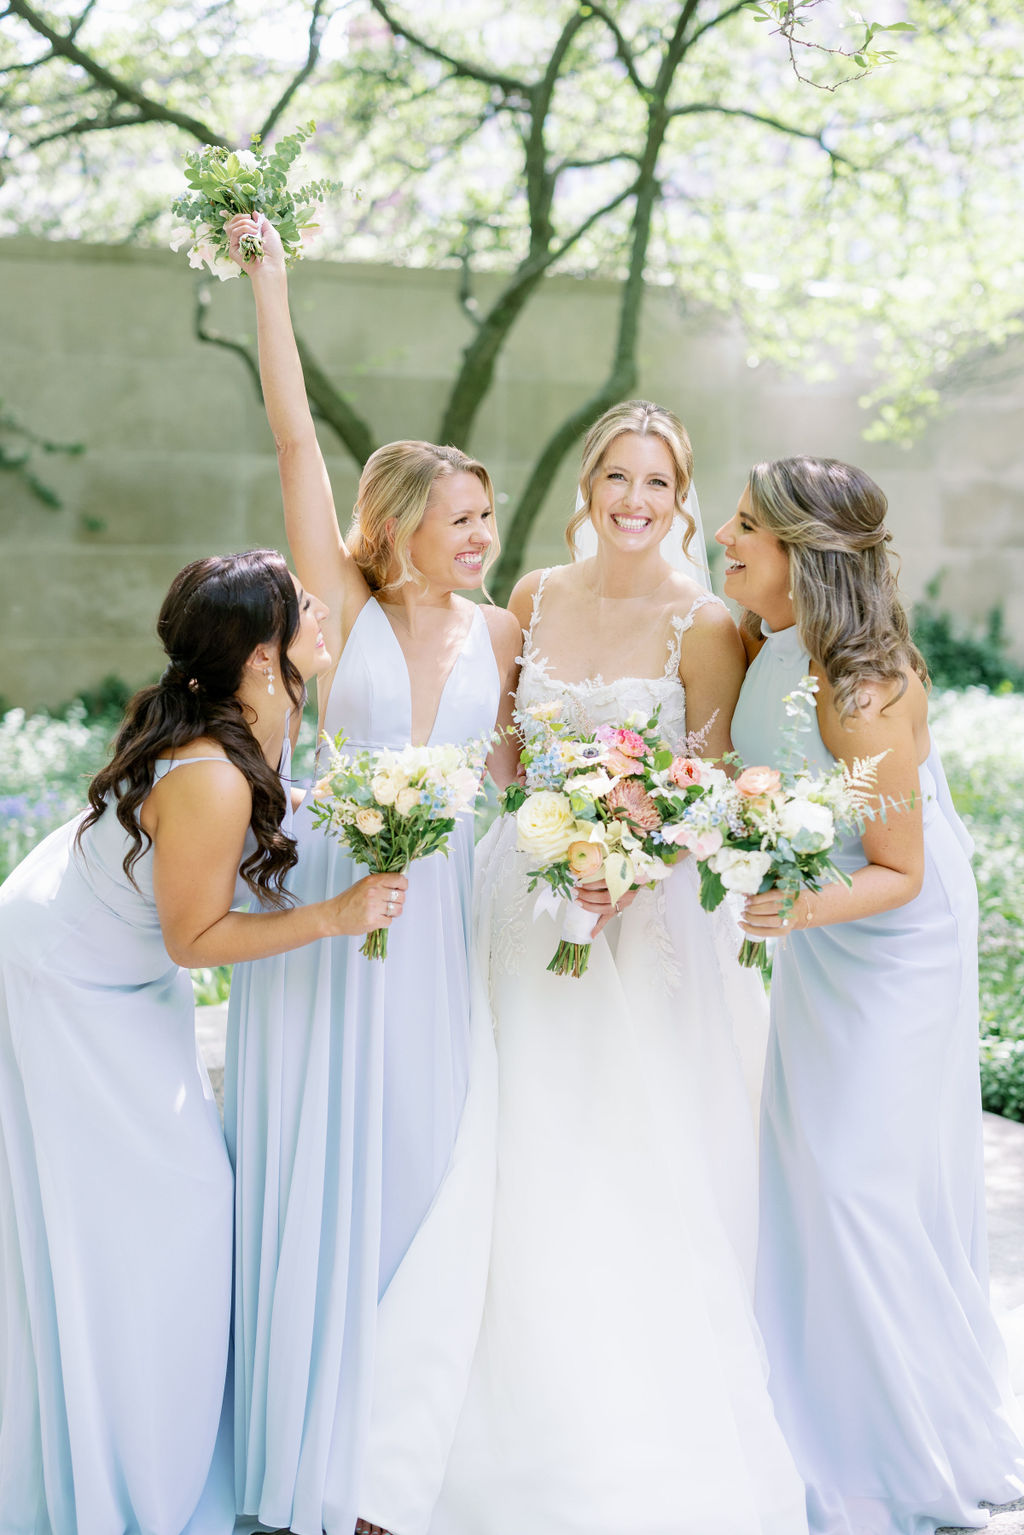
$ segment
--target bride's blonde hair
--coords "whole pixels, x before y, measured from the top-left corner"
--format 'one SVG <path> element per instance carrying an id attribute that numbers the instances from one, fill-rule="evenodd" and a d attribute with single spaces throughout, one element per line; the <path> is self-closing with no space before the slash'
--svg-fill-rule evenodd
<path id="1" fill-rule="evenodd" d="M 360 478 L 352 522 L 345 542 L 373 592 L 402 585 L 409 580 L 422 580 L 408 551 L 409 541 L 423 521 L 433 488 L 439 479 L 466 472 L 477 477 L 486 493 L 492 514 L 494 510 L 494 492 L 491 479 L 484 465 L 453 446 L 440 446 L 421 440 L 402 440 L 379 447 L 367 460 Z M 484 577 L 501 550 L 496 526 L 483 566 Z M 397 574 L 388 582 L 388 571 L 397 565 Z"/>
<path id="2" fill-rule="evenodd" d="M 786 548 L 796 629 L 809 656 L 821 665 L 831 686 L 840 721 L 858 711 L 857 693 L 867 680 L 899 684 L 898 698 L 905 692 L 907 668 L 928 684 L 927 665 L 912 639 L 890 560 L 890 533 L 884 524 L 888 501 L 878 485 L 864 471 L 835 460 L 796 457 L 756 464 L 749 475 L 750 500 L 756 523 L 772 534 Z M 742 620 L 749 633 L 760 635 L 760 618 L 748 611 Z"/>
<path id="3" fill-rule="evenodd" d="M 611 407 L 590 428 L 584 444 L 579 479 L 583 503 L 572 515 L 566 529 L 566 541 L 574 559 L 576 533 L 589 516 L 593 479 L 610 444 L 616 437 L 626 433 L 642 437 L 654 435 L 663 441 L 671 457 L 675 473 L 675 513 L 684 521 L 683 550 L 687 551 L 695 532 L 695 521 L 684 508 L 693 470 L 693 452 L 687 432 L 680 420 L 668 409 L 646 400 L 630 400 Z"/>

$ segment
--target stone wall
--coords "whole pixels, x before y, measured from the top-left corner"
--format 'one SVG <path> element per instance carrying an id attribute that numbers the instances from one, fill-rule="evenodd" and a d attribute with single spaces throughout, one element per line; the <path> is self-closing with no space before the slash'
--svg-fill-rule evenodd
<path id="1" fill-rule="evenodd" d="M 111 672 L 137 684 L 160 668 L 152 621 L 173 571 L 202 553 L 283 540 L 273 447 L 258 400 L 238 358 L 194 339 L 194 280 L 183 259 L 167 253 L 18 239 L 0 241 L 0 398 L 37 432 L 87 445 L 80 458 L 40 458 L 39 469 L 64 499 L 61 511 L 47 510 L 7 474 L 0 479 L 0 696 L 28 706 L 58 703 Z M 803 451 L 855 460 L 879 478 L 890 497 L 895 543 L 903 558 L 903 587 L 911 598 L 940 567 L 947 571 L 942 600 L 964 618 L 979 618 L 1001 601 L 1018 650 L 1024 649 L 1024 348 L 961 396 L 911 452 L 863 443 L 856 377 L 817 386 L 748 367 L 738 336 L 685 321 L 670 294 L 655 290 L 647 303 L 641 350 L 641 392 L 675 408 L 687 423 L 696 448 L 697 480 L 709 532 L 731 512 L 752 460 Z M 455 274 L 310 262 L 293 276 L 294 314 L 327 368 L 370 420 L 379 439 L 434 435 L 446 384 L 469 330 L 455 300 Z M 613 330 L 615 289 L 609 283 L 552 279 L 516 326 L 470 446 L 491 467 L 500 496 L 514 500 L 536 445 L 605 371 Z M 530 565 L 562 558 L 561 531 L 575 494 L 571 461 L 554 487 L 530 550 Z M 229 336 L 253 329 L 250 299 L 241 280 L 213 293 L 212 324 Z M 355 495 L 356 471 L 323 433 L 338 506 L 347 512 Z"/>

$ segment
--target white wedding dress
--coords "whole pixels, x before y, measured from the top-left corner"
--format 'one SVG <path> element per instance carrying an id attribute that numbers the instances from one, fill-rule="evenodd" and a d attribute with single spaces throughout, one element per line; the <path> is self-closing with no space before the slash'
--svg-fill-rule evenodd
<path id="1" fill-rule="evenodd" d="M 700 910 L 694 869 L 687 860 L 653 891 L 644 890 L 594 943 L 588 971 L 579 980 L 546 972 L 560 932 L 526 888 L 530 859 L 516 851 L 514 819 L 500 820 L 477 850 L 477 952 L 486 955 L 499 1061 L 498 1165 L 491 1263 L 482 1329 L 430 1535 L 708 1535 L 803 1535 L 804 1492 L 772 1412 L 751 1298 L 756 1222 L 755 1143 L 752 1106 L 768 1022 L 760 978 L 735 964 L 741 936 L 728 915 Z M 686 740 L 685 698 L 678 674 L 680 642 L 705 596 L 673 624 L 663 676 L 565 684 L 552 677 L 533 640 L 544 584 L 540 581 L 516 699 L 520 708 L 557 699 L 570 722 L 590 729 L 660 705 L 662 731 L 677 748 Z"/>

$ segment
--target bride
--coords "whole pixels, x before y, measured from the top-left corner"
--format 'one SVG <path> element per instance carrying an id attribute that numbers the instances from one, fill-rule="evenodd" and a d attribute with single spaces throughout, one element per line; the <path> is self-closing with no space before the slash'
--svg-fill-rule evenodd
<path id="1" fill-rule="evenodd" d="M 490 954 L 488 980 L 499 1052 L 500 1090 L 496 1207 L 485 1312 L 465 1401 L 430 1535 L 611 1535 L 631 1528 L 650 1535 L 798 1535 L 806 1529 L 801 1485 L 773 1416 L 751 1300 L 756 1208 L 752 1080 L 759 1071 L 766 1022 L 761 980 L 735 963 L 740 937 L 729 916 L 701 912 L 693 866 L 684 860 L 662 884 L 613 905 L 604 886 L 577 897 L 599 915 L 588 971 L 578 980 L 546 972 L 560 929 L 527 892 L 528 856 L 516 852 L 514 819 L 507 816 L 480 846 L 478 952 Z M 634 400 L 606 412 L 586 438 L 581 475 L 582 506 L 568 529 L 569 542 L 588 518 L 597 537 L 594 556 L 522 578 L 509 603 L 526 632 L 516 706 L 557 705 L 570 725 L 589 729 L 659 708 L 662 731 L 678 750 L 691 730 L 703 731 L 706 756 L 729 750 L 729 722 L 744 670 L 741 642 L 725 607 L 697 581 L 665 560 L 662 541 L 688 548 L 696 529 L 684 506 L 693 468 L 689 440 L 677 418 L 658 406 Z"/>

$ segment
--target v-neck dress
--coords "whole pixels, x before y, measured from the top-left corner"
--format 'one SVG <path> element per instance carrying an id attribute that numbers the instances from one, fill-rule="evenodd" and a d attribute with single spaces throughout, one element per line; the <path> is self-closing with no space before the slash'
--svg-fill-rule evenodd
<path id="1" fill-rule="evenodd" d="M 359 954 L 361 937 L 324 940 L 292 953 L 237 967 L 232 986 L 225 1093 L 226 1133 L 236 1172 L 236 1283 L 235 1296 L 236 1478 L 240 1512 L 301 1535 L 351 1535 L 356 1516 L 373 1516 L 361 1503 L 368 1455 L 388 1482 L 392 1451 L 404 1464 L 403 1422 L 425 1460 L 423 1497 L 429 1504 L 443 1475 L 448 1417 L 452 1434 L 468 1370 L 483 1291 L 489 1230 L 484 1218 L 477 1261 L 461 1252 L 438 1296 L 439 1315 L 423 1304 L 445 1261 L 447 1210 L 461 1207 L 456 1226 L 473 1225 L 473 1198 L 462 1186 L 463 1142 L 480 1116 L 471 1114 L 471 1077 L 487 1097 L 490 1026 L 471 1029 L 469 945 L 473 858 L 472 816 L 458 821 L 447 851 L 413 863 L 403 915 L 390 928 L 387 961 L 368 961 Z M 354 623 L 330 691 L 324 727 L 330 736 L 343 729 L 350 749 L 405 747 L 411 738 L 411 691 L 405 657 L 385 613 L 371 598 Z M 485 620 L 478 610 L 441 694 L 429 744 L 464 742 L 493 730 L 501 686 Z M 314 902 L 348 887 L 366 873 L 338 842 L 313 826 L 308 803 L 294 817 L 300 856 L 288 886 L 299 902 Z M 416 1325 L 409 1328 L 403 1296 L 415 1297 Z M 388 1348 L 391 1313 L 402 1348 Z M 370 1419 L 382 1423 L 371 1455 Z M 439 1206 L 430 1233 L 424 1217 Z"/>

